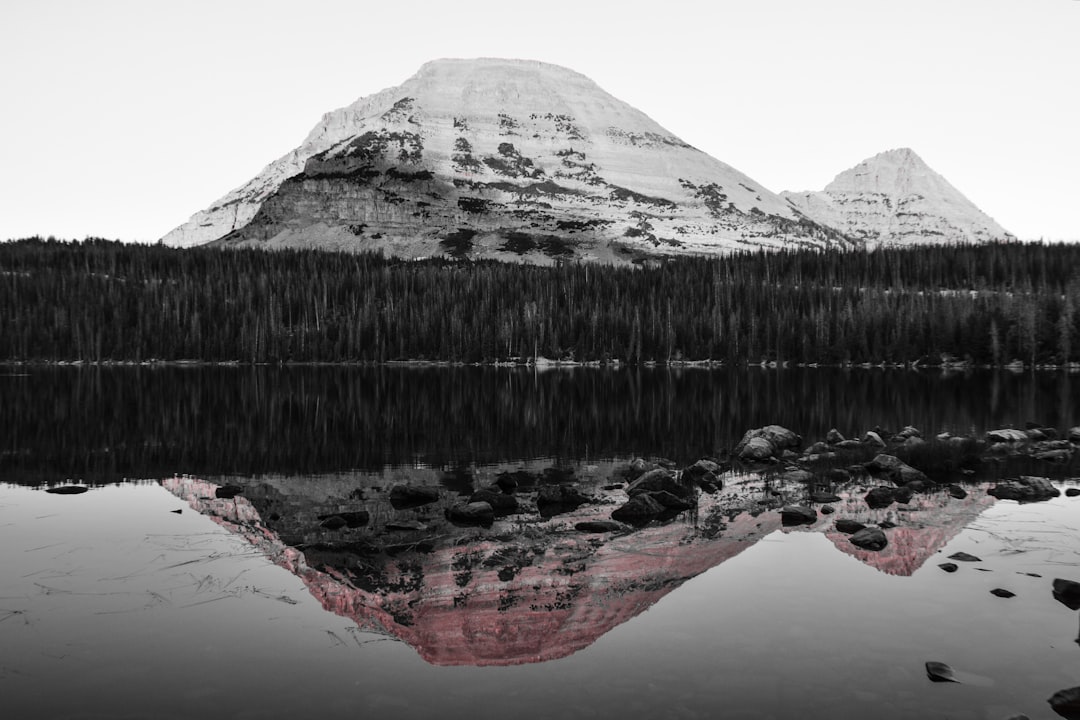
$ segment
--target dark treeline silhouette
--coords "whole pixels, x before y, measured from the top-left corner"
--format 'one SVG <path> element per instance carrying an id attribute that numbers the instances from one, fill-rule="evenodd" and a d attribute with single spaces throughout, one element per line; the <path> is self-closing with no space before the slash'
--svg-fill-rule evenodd
<path id="1" fill-rule="evenodd" d="M 822 439 L 831 427 L 853 438 L 877 426 L 895 431 L 911 423 L 928 435 L 944 430 L 963 435 L 1033 421 L 1064 430 L 1079 423 L 1080 379 L 1067 373 L 1017 373 L 989 370 L 768 369 L 756 368 L 580 368 L 539 372 L 527 368 L 277 367 L 70 367 L 34 366 L 0 372 L 0 481 L 33 484 L 75 478 L 111 483 L 124 478 L 158 478 L 180 473 L 216 475 L 277 473 L 306 474 L 422 465 L 444 468 L 550 458 L 553 464 L 639 455 L 665 457 L 682 464 L 732 448 L 746 430 L 775 422 L 801 433 L 807 444 Z"/>
<path id="2" fill-rule="evenodd" d="M 315 251 L 262 252 L 135 246 L 101 240 L 69 243 L 34 238 L 0 245 L 0 360 L 146 361 L 187 359 L 265 363 L 430 360 L 477 362 L 542 357 L 583 361 L 664 362 L 683 360 L 745 362 L 862 363 L 962 360 L 998 365 L 1018 360 L 1030 365 L 1080 360 L 1077 308 L 1080 304 L 1080 246 L 1013 243 L 839 252 L 800 250 L 666 261 L 640 268 L 574 264 L 549 267 L 444 260 L 402 261 L 371 254 L 340 254 Z"/>

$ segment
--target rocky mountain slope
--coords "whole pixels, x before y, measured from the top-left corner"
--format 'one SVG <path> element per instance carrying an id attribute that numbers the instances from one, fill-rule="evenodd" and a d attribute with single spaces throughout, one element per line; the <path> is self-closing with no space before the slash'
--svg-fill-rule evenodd
<path id="1" fill-rule="evenodd" d="M 360 250 L 379 249 L 403 257 L 441 255 L 551 261 L 562 258 L 617 259 L 656 253 L 710 253 L 757 247 L 849 245 L 841 233 L 807 218 L 801 210 L 735 169 L 688 145 L 639 111 L 609 95 L 588 78 L 564 68 L 531 61 L 480 59 L 431 61 L 399 87 L 388 89 L 325 115 L 301 145 L 164 237 L 165 244 L 187 246 L 216 242 L 222 245 Z"/>
<path id="2" fill-rule="evenodd" d="M 868 244 L 891 244 L 977 242 L 1015 239 L 930 167 L 910 149 L 902 148 L 881 153 L 840 174 L 823 191 L 785 192 L 781 194 L 793 207 L 819 223 L 834 228 L 852 239 Z"/>

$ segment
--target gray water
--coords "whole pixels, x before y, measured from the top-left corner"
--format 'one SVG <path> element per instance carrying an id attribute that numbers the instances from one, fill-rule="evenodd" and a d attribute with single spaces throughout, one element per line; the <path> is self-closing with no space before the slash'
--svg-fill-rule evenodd
<path id="1" fill-rule="evenodd" d="M 5 717 L 296 718 L 343 712 L 387 717 L 956 718 L 1056 717 L 1045 702 L 1055 691 L 1080 684 L 1079 615 L 1051 597 L 1053 577 L 1080 579 L 1080 497 L 1022 505 L 986 496 L 991 479 L 969 476 L 965 501 L 932 491 L 903 506 L 871 511 L 861 499 L 872 480 L 860 477 L 841 487 L 836 516 L 897 523 L 883 552 L 858 551 L 821 514 L 814 525 L 785 529 L 772 501 L 799 490 L 757 471 L 732 473 L 721 493 L 701 495 L 697 511 L 642 528 L 598 537 L 574 532 L 575 522 L 609 516 L 624 491 L 612 486 L 632 456 L 666 456 L 681 464 L 733 445 L 742 431 L 774 418 L 815 441 L 834 425 L 850 436 L 876 425 L 976 433 L 1033 419 L 1063 429 L 1079 424 L 1069 376 L 760 373 L 603 375 L 393 371 L 198 369 L 171 371 L 24 370 L 0 383 L 0 687 Z M 442 514 L 466 490 L 486 486 L 505 472 L 516 472 L 525 510 L 484 527 L 452 526 Z M 570 482 L 598 501 L 563 514 L 541 518 L 529 504 L 536 486 Z M 398 483 L 438 487 L 441 499 L 429 507 L 396 509 L 386 498 Z M 370 515 L 362 527 L 328 529 L 321 517 L 361 508 Z M 930 683 L 923 668 L 931 660 L 949 663 L 964 682 Z M 950 575 L 937 567 L 957 550 L 980 557 Z M 1047 467 L 1062 491 L 1078 485 L 1068 472 Z M 57 484 L 85 485 L 82 495 L 45 493 Z M 232 483 L 242 488 L 234 498 L 216 498 L 215 489 Z M 1007 600 L 989 593 L 997 587 L 1017 593 Z M 387 530 L 401 522 L 419 523 L 415 530 Z"/>

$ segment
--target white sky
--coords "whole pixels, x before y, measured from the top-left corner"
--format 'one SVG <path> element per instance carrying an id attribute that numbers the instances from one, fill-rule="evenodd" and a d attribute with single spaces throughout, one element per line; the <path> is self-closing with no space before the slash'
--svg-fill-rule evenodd
<path id="1" fill-rule="evenodd" d="M 533 3 L 479 0 L 304 0 L 0 0 L 0 238 L 47 235 L 153 241 L 297 145 L 325 112 L 407 79 L 427 60 L 443 57 L 511 57 L 535 59 L 571 67 L 650 116 L 682 139 L 743 171 L 773 191 L 821 189 L 838 173 L 883 150 L 907 146 L 1007 229 L 1022 238 L 1080 239 L 1080 2 L 1073 0 L 550 0 Z"/>

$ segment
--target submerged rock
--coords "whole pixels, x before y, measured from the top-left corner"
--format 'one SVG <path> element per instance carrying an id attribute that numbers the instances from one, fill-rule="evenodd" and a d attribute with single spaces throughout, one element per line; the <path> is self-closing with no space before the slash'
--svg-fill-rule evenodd
<path id="1" fill-rule="evenodd" d="M 835 522 L 835 527 L 837 531 L 850 535 L 864 529 L 866 526 L 860 522 L 847 518 L 838 518 Z"/>
<path id="2" fill-rule="evenodd" d="M 448 519 L 454 522 L 471 525 L 477 524 L 482 525 L 490 525 L 494 520 L 495 512 L 491 505 L 486 502 L 471 502 L 456 505 L 450 508 L 447 512 Z"/>
<path id="3" fill-rule="evenodd" d="M 436 502 L 439 498 L 439 489 L 433 487 L 411 486 L 400 484 L 394 486 L 390 492 L 390 503 L 396 509 L 418 507 Z"/>
<path id="4" fill-rule="evenodd" d="M 849 541 L 854 545 L 863 549 L 875 551 L 879 551 L 885 548 L 888 544 L 885 534 L 880 528 L 868 527 L 857 532 L 850 536 Z"/>
<path id="5" fill-rule="evenodd" d="M 786 506 L 780 510 L 783 525 L 787 526 L 809 524 L 814 523 L 817 519 L 817 514 L 815 510 L 806 506 L 797 505 L 793 506 Z"/>
<path id="6" fill-rule="evenodd" d="M 962 487 L 955 484 L 950 484 L 947 489 L 950 496 L 956 499 L 964 499 L 968 497 L 967 491 Z"/>
<path id="7" fill-rule="evenodd" d="M 649 494 L 641 494 L 633 497 L 625 504 L 611 513 L 611 518 L 620 522 L 639 523 L 650 520 L 665 512 L 665 507 Z"/>
<path id="8" fill-rule="evenodd" d="M 590 533 L 597 534 L 602 533 L 617 532 L 626 528 L 619 522 L 613 521 L 595 520 L 593 521 L 583 521 L 575 524 L 575 529 L 583 533 Z"/>
<path id="9" fill-rule="evenodd" d="M 887 507 L 894 502 L 893 488 L 881 486 L 871 489 L 864 498 L 867 505 L 873 509 L 879 509 Z"/>

